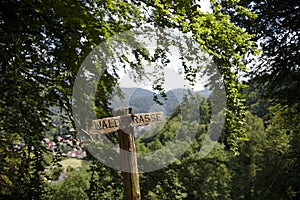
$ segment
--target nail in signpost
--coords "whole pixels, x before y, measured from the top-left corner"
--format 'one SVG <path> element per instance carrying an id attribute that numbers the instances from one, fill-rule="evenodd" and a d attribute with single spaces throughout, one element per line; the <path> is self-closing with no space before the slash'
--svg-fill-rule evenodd
<path id="1" fill-rule="evenodd" d="M 121 157 L 121 166 L 123 179 L 124 189 L 124 200 L 133 200 L 141 199 L 138 173 L 136 153 L 133 130 L 133 126 L 143 126 L 151 124 L 160 123 L 164 121 L 164 112 L 156 112 L 133 114 L 131 112 L 131 108 L 127 109 L 123 109 L 118 111 L 118 116 L 105 118 L 96 120 L 92 120 L 89 129 L 89 134 L 102 134 L 111 132 L 118 131 L 118 137 L 120 149 L 125 151 L 120 151 Z"/>

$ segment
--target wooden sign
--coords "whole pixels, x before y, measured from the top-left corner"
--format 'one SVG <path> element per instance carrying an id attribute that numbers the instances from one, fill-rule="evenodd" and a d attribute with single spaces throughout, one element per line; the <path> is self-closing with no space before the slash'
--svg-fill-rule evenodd
<path id="1" fill-rule="evenodd" d="M 89 133 L 92 134 L 102 134 L 111 132 L 119 130 L 120 122 L 120 116 L 116 116 L 118 117 L 112 117 L 95 120 L 92 120 L 92 121 L 89 126 Z"/>
<path id="2" fill-rule="evenodd" d="M 111 132 L 119 130 L 121 121 L 120 116 L 115 116 L 117 117 L 110 117 L 101 119 L 93 120 L 91 122 L 89 126 L 89 133 L 92 134 L 102 134 Z M 151 124 L 162 123 L 164 120 L 164 113 L 162 112 L 153 112 L 149 113 L 129 114 L 126 116 L 130 116 L 131 122 L 130 120 L 130 125 L 133 126 L 143 126 Z"/>
<path id="3" fill-rule="evenodd" d="M 162 112 L 150 112 L 152 113 L 147 113 L 133 114 L 132 117 L 132 126 L 144 126 L 150 124 L 160 123 L 164 121 L 164 113 Z"/>
<path id="4" fill-rule="evenodd" d="M 131 108 L 127 108 L 119 111 L 120 116 L 112 117 L 105 118 L 96 120 L 92 120 L 89 125 L 89 134 L 110 133 L 108 132 L 118 131 L 119 148 L 125 151 L 120 151 L 121 159 L 121 166 L 123 179 L 124 195 L 124 200 L 140 200 L 141 198 L 139 180 L 138 170 L 137 163 L 135 141 L 133 131 L 133 126 L 144 126 L 150 124 L 160 123 L 164 121 L 164 113 L 162 112 L 141 113 L 137 114 L 131 114 Z"/>

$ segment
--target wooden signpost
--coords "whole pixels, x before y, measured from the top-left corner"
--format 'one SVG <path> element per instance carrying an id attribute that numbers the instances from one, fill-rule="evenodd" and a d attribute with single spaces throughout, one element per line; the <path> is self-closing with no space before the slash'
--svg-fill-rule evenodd
<path id="1" fill-rule="evenodd" d="M 129 126 L 142 126 L 150 124 L 160 123 L 164 121 L 164 113 L 162 112 L 141 113 L 139 114 L 131 114 L 131 110 L 129 107 L 128 111 L 119 111 L 120 115 L 121 116 L 110 117 L 101 119 L 93 120 L 92 121 L 90 125 L 89 133 L 92 134 L 102 134 L 111 132 L 116 131 L 120 129 L 120 118 L 125 115 L 131 118 L 131 121 L 129 122 Z M 129 114 L 127 114 L 121 113 L 120 112 L 125 112 Z"/>
<path id="2" fill-rule="evenodd" d="M 121 167 L 123 179 L 124 191 L 124 200 L 137 200 L 141 199 L 138 173 L 136 153 L 136 149 L 134 139 L 134 135 L 133 126 L 143 126 L 151 124 L 160 123 L 164 121 L 164 112 L 157 112 L 134 114 L 131 113 L 132 109 L 128 108 L 129 109 L 123 109 L 117 112 L 119 116 L 104 118 L 102 119 L 92 120 L 89 127 L 89 134 L 103 134 L 115 131 L 118 131 L 118 137 L 120 149 L 125 151 L 120 151 L 121 157 Z"/>

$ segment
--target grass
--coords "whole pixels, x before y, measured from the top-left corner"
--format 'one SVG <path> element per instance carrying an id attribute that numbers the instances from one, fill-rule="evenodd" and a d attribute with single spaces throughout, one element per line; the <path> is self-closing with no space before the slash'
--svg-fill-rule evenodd
<path id="1" fill-rule="evenodd" d="M 60 163 L 63 167 L 65 169 L 69 166 L 70 166 L 75 169 L 81 167 L 82 165 L 82 160 L 73 158 L 69 158 L 67 159 L 60 162 Z"/>

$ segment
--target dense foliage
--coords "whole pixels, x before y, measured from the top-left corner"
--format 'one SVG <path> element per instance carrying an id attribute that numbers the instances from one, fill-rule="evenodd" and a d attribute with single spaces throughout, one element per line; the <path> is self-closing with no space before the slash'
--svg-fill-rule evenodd
<path id="1" fill-rule="evenodd" d="M 103 41 L 119 33 L 147 23 L 166 28 L 173 28 L 189 34 L 212 58 L 221 74 L 226 91 L 227 103 L 225 128 L 219 142 L 208 156 L 200 159 L 198 152 L 209 122 L 209 101 L 198 98 L 203 115 L 194 124 L 198 129 L 195 140 L 186 153 L 179 159 L 163 169 L 141 175 L 141 191 L 144 199 L 294 199 L 299 198 L 299 128 L 299 50 L 299 29 L 297 25 L 299 18 L 299 6 L 296 1 L 241 1 L 229 0 L 211 1 L 211 12 L 204 12 L 196 0 L 171 1 L 147 0 L 136 1 L 110 0 L 88 1 L 81 0 L 31 1 L 8 0 L 0 2 L 0 86 L 0 199 L 122 199 L 122 186 L 120 173 L 95 161 L 77 171 L 71 169 L 67 177 L 60 181 L 47 183 L 47 166 L 53 167 L 52 176 L 58 178 L 63 170 L 58 162 L 60 158 L 54 157 L 49 159 L 50 152 L 43 141 L 53 133 L 62 134 L 52 123 L 59 110 L 63 130 L 68 130 L 75 127 L 71 110 L 72 104 L 71 98 L 73 85 L 80 65 L 91 50 Z M 120 67 L 114 66 L 115 71 L 111 72 L 105 70 L 101 81 L 97 82 L 95 111 L 98 117 L 110 116 L 109 102 L 118 80 L 116 72 Z M 137 144 L 139 151 L 148 151 L 160 148 L 178 131 L 178 120 L 181 114 L 176 110 L 159 134 L 149 140 L 140 140 Z M 261 59 L 254 71 L 256 76 L 249 90 L 245 90 L 249 112 L 246 112 L 245 99 L 241 92 L 243 87 L 239 80 L 239 74 L 246 72 L 245 58 L 255 52 L 255 43 L 257 39 L 262 50 Z M 192 82 L 198 70 L 182 65 L 185 78 Z M 131 65 L 138 73 L 143 66 Z M 263 101 L 258 94 L 270 98 Z M 248 136 L 251 141 L 243 142 Z M 235 153 L 228 151 L 229 146 Z M 75 137 L 74 132 L 67 132 Z"/>
<path id="2" fill-rule="evenodd" d="M 156 171 L 140 174 L 140 179 L 142 199 L 298 199 L 299 195 L 299 136 L 291 134 L 283 127 L 282 114 L 268 111 L 268 115 L 274 116 L 265 120 L 252 114 L 256 112 L 256 104 L 260 103 L 267 107 L 269 103 L 263 103 L 253 99 L 253 94 L 257 94 L 254 88 L 247 92 L 247 101 L 252 101 L 246 118 L 249 141 L 240 143 L 240 156 L 235 156 L 233 152 L 225 149 L 224 144 L 216 143 L 213 150 L 204 158 L 200 158 L 199 153 L 204 146 L 204 138 L 207 134 L 210 118 L 210 102 L 201 96 L 194 100 L 200 103 L 200 108 L 203 112 L 199 121 L 196 137 L 184 155 L 166 167 Z M 72 172 L 69 177 L 57 184 L 49 183 L 53 195 L 60 195 L 64 194 L 64 198 L 77 199 L 100 199 L 122 199 L 122 178 L 118 172 L 101 164 L 96 165 L 89 163 L 90 172 L 86 173 L 87 168 L 83 167 L 80 171 Z M 143 136 L 136 140 L 138 153 L 151 152 L 161 148 L 178 133 L 180 125 L 181 113 L 176 109 L 164 126 L 157 134 L 153 135 L 154 129 L 146 131 Z M 73 188 L 72 184 L 81 183 L 81 179 L 85 180 L 90 179 L 90 186 L 85 183 L 74 187 L 80 188 L 72 193 Z M 164 152 L 168 156 L 172 156 L 172 152 Z M 83 198 L 75 198 L 76 194 Z M 164 155 L 159 158 L 163 159 Z"/>
<path id="3" fill-rule="evenodd" d="M 265 96 L 269 97 L 275 102 L 283 104 L 292 105 L 299 102 L 300 99 L 298 91 L 299 85 L 299 33 L 299 18 L 300 14 L 299 7 L 300 7 L 299 2 L 288 0 L 287 1 L 283 0 L 270 1 L 262 0 L 257 1 L 243 0 L 239 2 L 239 6 L 244 6 L 248 8 L 258 16 L 255 19 L 241 18 L 233 13 L 230 5 L 224 6 L 224 10 L 232 15 L 233 22 L 246 29 L 250 33 L 255 35 L 254 40 L 259 41 L 258 45 L 262 52 L 259 57 L 255 59 L 251 75 L 258 82 L 264 85 L 266 92 Z"/>

